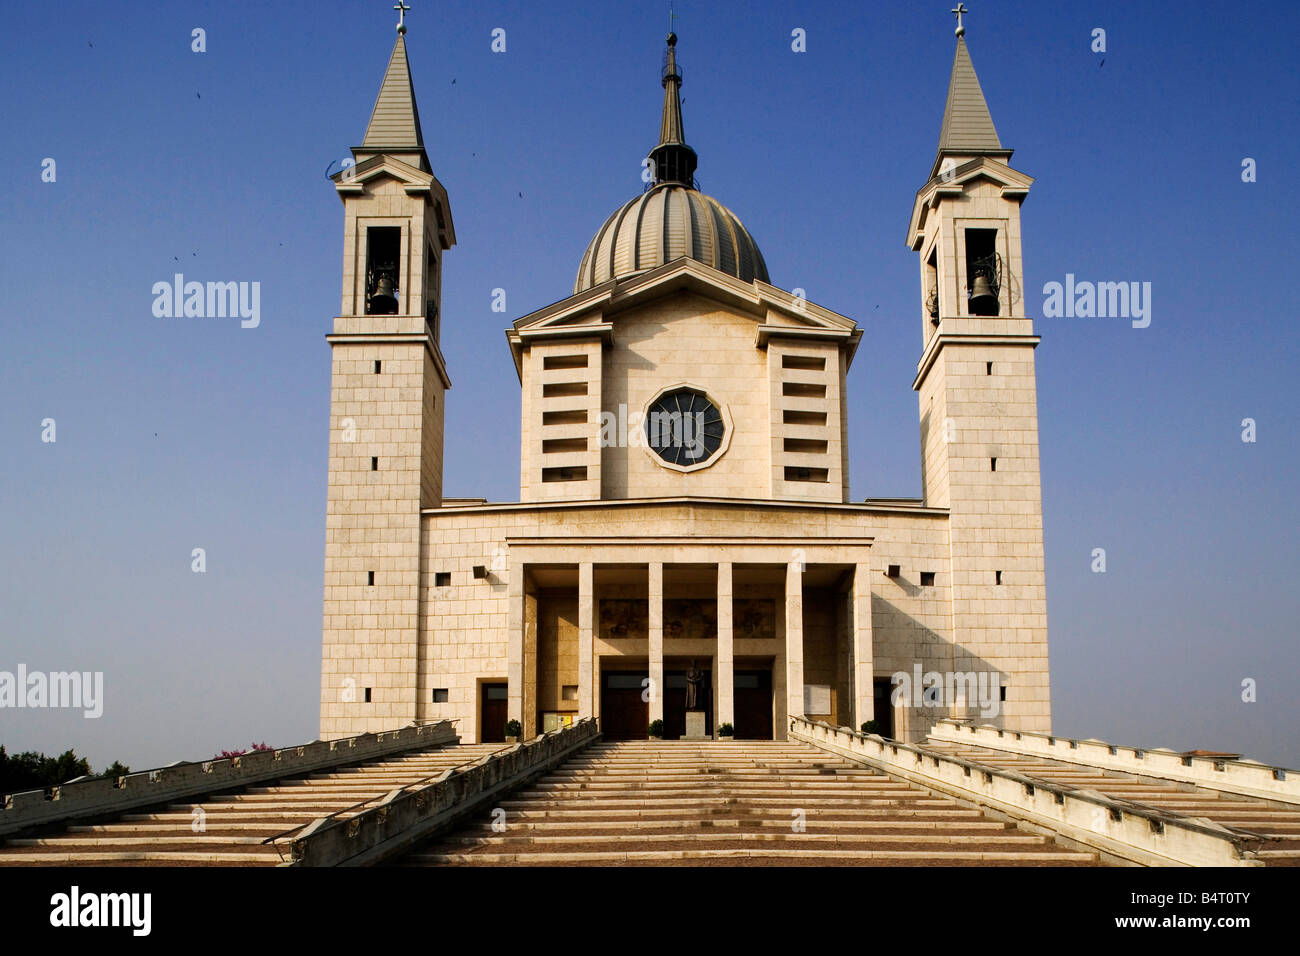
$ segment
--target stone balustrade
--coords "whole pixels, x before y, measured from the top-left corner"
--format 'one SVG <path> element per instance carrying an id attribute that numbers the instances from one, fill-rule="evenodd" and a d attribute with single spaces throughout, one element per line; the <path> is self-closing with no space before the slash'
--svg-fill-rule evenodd
<path id="1" fill-rule="evenodd" d="M 309 825 L 291 841 L 291 859 L 287 866 L 352 866 L 373 865 L 395 857 L 449 825 L 552 768 L 600 737 L 596 719 L 587 717 L 566 728 L 553 731 L 447 771 L 426 784 L 394 790 L 377 803 L 352 817 L 323 817 Z"/>
<path id="2" fill-rule="evenodd" d="M 1094 791 L 1069 788 L 1035 778 L 913 746 L 803 718 L 790 719 L 790 737 L 926 787 L 988 809 L 1019 822 L 1024 829 L 1056 836 L 1100 851 L 1114 861 L 1154 866 L 1263 866 L 1254 854 L 1263 840 L 1220 827 L 1202 818 L 1191 819 L 1111 798 Z"/>
<path id="3" fill-rule="evenodd" d="M 928 733 L 933 739 L 983 747 L 997 750 L 1194 784 L 1210 789 L 1300 805 L 1300 773 L 1246 759 L 1228 759 L 1212 756 L 1187 756 L 1166 748 L 1146 749 L 1116 746 L 1096 739 L 1078 740 L 1039 733 L 1004 731 L 990 725 L 977 726 L 952 719 L 943 719 Z"/>
<path id="4" fill-rule="evenodd" d="M 18 792 L 6 796 L 0 815 L 0 837 L 12 836 L 28 828 L 122 812 L 292 776 L 311 773 L 408 751 L 455 743 L 459 740 L 452 722 L 444 721 L 423 726 L 410 726 L 391 731 L 309 743 L 300 746 L 250 752 L 236 757 L 197 762 L 178 762 L 161 768 L 131 773 L 116 778 L 86 777 L 49 789 Z"/>

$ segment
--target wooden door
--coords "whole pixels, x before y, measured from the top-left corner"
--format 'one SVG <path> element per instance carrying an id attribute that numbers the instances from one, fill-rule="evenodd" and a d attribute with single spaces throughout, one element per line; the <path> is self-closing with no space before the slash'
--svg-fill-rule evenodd
<path id="1" fill-rule="evenodd" d="M 733 697 L 735 739 L 758 740 L 773 740 L 772 678 L 770 670 L 738 670 L 733 673 Z"/>
<path id="2" fill-rule="evenodd" d="M 605 740 L 646 740 L 648 735 L 648 702 L 643 699 L 644 682 L 648 676 L 647 671 L 606 671 L 602 673 L 600 720 L 600 728 Z"/>
<path id="3" fill-rule="evenodd" d="M 507 721 L 508 685 L 504 683 L 484 683 L 481 690 L 480 726 L 479 741 L 483 743 L 500 743 L 505 741 L 505 726 Z"/>

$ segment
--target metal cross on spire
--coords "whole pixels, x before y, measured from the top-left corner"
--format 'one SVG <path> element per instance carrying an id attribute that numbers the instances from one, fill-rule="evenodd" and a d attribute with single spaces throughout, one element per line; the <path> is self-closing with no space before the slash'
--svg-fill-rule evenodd
<path id="1" fill-rule="evenodd" d="M 673 4 L 670 0 L 669 21 L 669 32 L 670 34 L 675 32 L 674 25 L 675 17 L 675 13 L 673 8 Z"/>
<path id="2" fill-rule="evenodd" d="M 966 31 L 962 21 L 962 17 L 965 13 L 969 12 L 962 2 L 959 2 L 957 7 L 949 11 L 957 16 L 957 27 L 954 34 L 958 37 L 963 37 Z"/>
<path id="3" fill-rule="evenodd" d="M 397 26 L 397 32 L 402 35 L 407 31 L 404 22 L 404 14 L 411 9 L 403 0 L 400 0 L 392 9 L 399 11 L 399 22 Z"/>

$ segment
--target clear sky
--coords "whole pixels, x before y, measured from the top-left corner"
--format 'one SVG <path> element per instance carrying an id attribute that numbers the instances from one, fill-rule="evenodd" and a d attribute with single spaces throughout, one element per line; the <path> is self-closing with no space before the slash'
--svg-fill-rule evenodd
<path id="1" fill-rule="evenodd" d="M 77 2 L 0 6 L 6 188 L 0 192 L 0 669 L 103 671 L 104 713 L 0 709 L 0 741 L 11 750 L 76 748 L 98 768 L 116 758 L 139 768 L 263 741 L 283 746 L 313 739 L 317 730 L 330 356 L 325 339 L 339 304 L 343 209 L 325 175 L 361 140 L 394 39 L 392 2 Z M 1137 745 L 1241 751 L 1262 760 L 1300 766 L 1297 516 L 1297 137 L 1300 125 L 1293 4 L 971 2 L 967 41 L 1001 139 L 1036 182 L 1023 209 L 1026 305 L 1042 337 L 1037 359 L 1054 732 Z M 917 399 L 910 388 L 921 346 L 919 267 L 904 242 L 912 200 L 933 162 L 954 44 L 950 2 L 796 3 L 678 1 L 686 137 L 700 155 L 699 185 L 738 214 L 760 243 L 774 283 L 858 320 L 865 333 L 849 379 L 852 498 L 920 495 Z M 640 161 L 657 139 L 667 3 L 410 1 L 408 48 L 429 158 L 450 196 L 460 243 L 444 259 L 443 346 L 450 372 L 445 493 L 518 499 L 519 391 L 503 330 L 511 320 L 568 295 L 585 245 L 612 209 L 641 190 Z M 1127 319 L 1044 318 L 1041 288 L 1064 278 L 1152 283 L 1151 326 L 1136 330 Z M 151 286 L 180 272 L 188 279 L 260 282 L 261 320 L 155 318 Z M 191 551 L 206 549 L 207 573 L 191 573 Z M 1107 573 L 1091 571 L 1093 548 L 1106 549 Z M 206 53 L 191 52 L 193 28 L 206 30 Z M 495 288 L 506 289 L 507 313 L 491 311 Z M 1256 420 L 1256 442 L 1242 442 L 1242 419 Z M 1243 159 L 1255 159 L 1257 182 L 1242 182 Z M 1106 30 L 1106 53 L 1092 52 L 1094 28 Z M 806 53 L 791 51 L 794 29 L 806 30 Z M 41 442 L 45 418 L 56 420 L 56 442 Z M 496 27 L 506 30 L 506 52 L 491 52 Z M 1257 681 L 1257 701 L 1242 702 L 1245 679 Z"/>

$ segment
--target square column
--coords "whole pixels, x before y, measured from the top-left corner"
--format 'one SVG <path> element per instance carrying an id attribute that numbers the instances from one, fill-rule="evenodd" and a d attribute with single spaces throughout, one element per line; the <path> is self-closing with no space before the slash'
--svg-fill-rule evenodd
<path id="1" fill-rule="evenodd" d="M 734 660 L 732 563 L 726 562 L 717 565 L 717 630 L 715 728 L 722 723 L 734 723 L 734 681 L 733 668 Z"/>
<path id="2" fill-rule="evenodd" d="M 593 656 L 594 608 L 593 581 L 593 564 L 589 562 L 579 563 L 578 574 L 578 714 L 579 718 L 593 715 L 594 662 Z"/>
<path id="3" fill-rule="evenodd" d="M 803 612 L 802 585 L 803 565 L 801 561 L 793 561 L 787 564 L 785 603 L 785 662 L 786 684 L 786 710 L 789 717 L 805 715 L 804 696 Z"/>
<path id="4" fill-rule="evenodd" d="M 855 564 L 851 598 L 852 605 L 853 705 L 853 729 L 858 731 L 863 723 L 874 718 L 874 678 L 873 635 L 870 578 L 870 565 L 863 563 Z"/>
<path id="5" fill-rule="evenodd" d="M 526 615 L 525 606 L 524 567 L 518 560 L 510 560 L 507 599 L 508 608 L 507 641 L 507 719 L 519 720 L 523 725 L 524 703 L 524 631 Z M 476 733 L 476 741 L 482 736 Z"/>
<path id="6" fill-rule="evenodd" d="M 663 562 L 650 562 L 648 570 L 648 618 L 649 698 L 648 705 L 650 722 L 663 718 L 664 672 L 663 653 Z"/>

